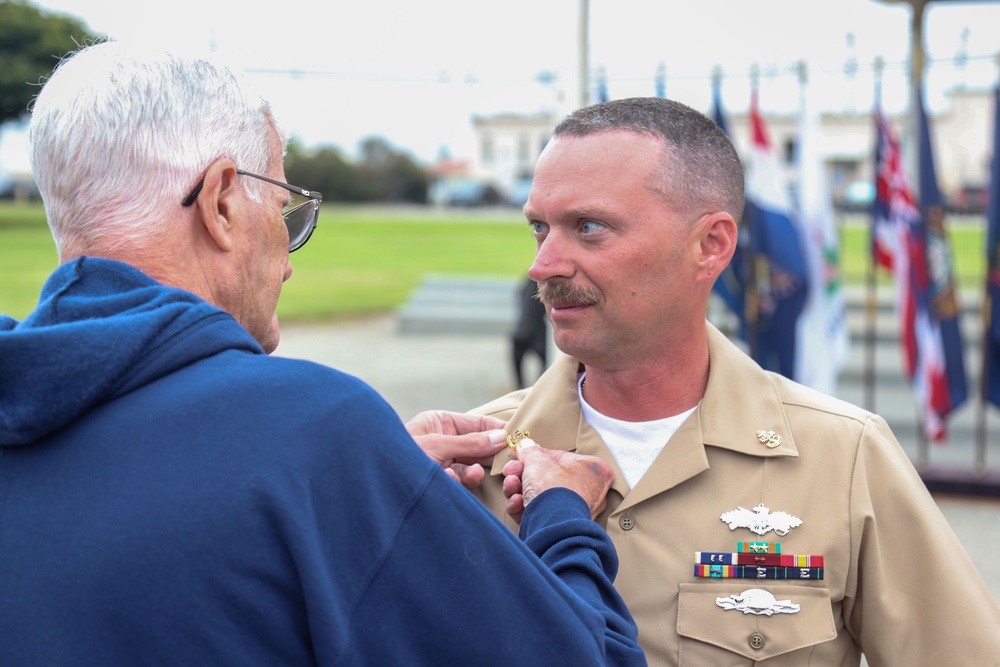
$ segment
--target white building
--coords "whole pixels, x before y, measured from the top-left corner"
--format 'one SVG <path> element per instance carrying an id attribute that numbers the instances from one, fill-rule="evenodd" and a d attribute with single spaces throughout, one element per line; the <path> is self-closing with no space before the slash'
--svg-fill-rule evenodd
<path id="1" fill-rule="evenodd" d="M 963 189 L 988 187 L 990 162 L 992 155 L 994 109 L 992 90 L 955 89 L 947 95 L 950 102 L 945 111 L 930 117 L 931 131 L 939 187 L 944 195 L 953 201 L 959 200 Z M 545 114 L 529 115 L 502 114 L 493 116 L 474 117 L 473 122 L 477 149 L 470 168 L 470 177 L 494 184 L 503 191 L 509 191 L 519 180 L 530 179 L 535 162 L 558 119 Z M 872 182 L 875 141 L 873 112 L 824 114 L 821 119 L 820 151 L 825 158 L 831 193 L 835 200 L 844 200 L 849 185 L 859 181 Z M 765 115 L 772 142 L 783 157 L 793 181 L 797 115 Z M 730 114 L 726 118 L 737 150 L 744 157 L 749 153 L 748 118 L 746 113 Z M 912 154 L 908 116 L 897 116 L 889 119 L 903 142 L 904 154 Z M 911 181 L 916 183 L 917 174 L 911 173 Z"/>
<path id="2" fill-rule="evenodd" d="M 492 116 L 475 116 L 472 121 L 476 139 L 476 152 L 472 160 L 472 177 L 495 185 L 504 194 L 512 195 L 531 179 L 536 161 L 549 138 L 557 119 L 551 114 L 540 113 L 532 115 L 504 114 Z"/>

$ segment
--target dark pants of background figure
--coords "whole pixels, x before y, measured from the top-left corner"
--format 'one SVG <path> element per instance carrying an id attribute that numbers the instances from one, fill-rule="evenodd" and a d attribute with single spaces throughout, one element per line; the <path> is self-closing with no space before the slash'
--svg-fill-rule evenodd
<path id="1" fill-rule="evenodd" d="M 548 366 L 547 349 L 547 341 L 548 337 L 544 305 L 536 298 L 537 286 L 533 280 L 527 279 L 521 286 L 519 301 L 519 314 L 517 323 L 512 334 L 513 365 L 518 389 L 526 386 L 523 369 L 523 364 L 525 357 L 528 353 L 533 353 L 538 356 L 543 369 Z"/>

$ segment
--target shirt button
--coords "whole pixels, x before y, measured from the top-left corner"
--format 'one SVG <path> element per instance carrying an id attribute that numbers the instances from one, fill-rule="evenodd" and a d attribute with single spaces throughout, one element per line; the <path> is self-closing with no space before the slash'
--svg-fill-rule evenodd
<path id="1" fill-rule="evenodd" d="M 765 641 L 763 635 L 756 632 L 751 634 L 748 640 L 749 644 L 753 649 L 758 650 L 764 647 Z"/>
<path id="2" fill-rule="evenodd" d="M 623 530 L 628 531 L 634 527 L 635 523 L 634 519 L 630 516 L 624 516 L 620 518 L 619 523 L 620 526 Z"/>

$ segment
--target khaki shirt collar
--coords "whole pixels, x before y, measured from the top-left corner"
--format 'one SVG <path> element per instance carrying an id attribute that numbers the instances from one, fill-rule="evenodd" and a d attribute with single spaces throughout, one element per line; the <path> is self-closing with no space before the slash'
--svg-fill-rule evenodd
<path id="1" fill-rule="evenodd" d="M 780 378 L 763 370 L 709 322 L 707 328 L 710 362 L 710 372 L 705 394 L 694 414 L 699 419 L 703 444 L 728 449 L 752 456 L 798 456 L 790 424 L 777 385 Z M 757 431 L 772 431 L 782 439 L 779 445 L 770 447 L 758 438 Z"/>

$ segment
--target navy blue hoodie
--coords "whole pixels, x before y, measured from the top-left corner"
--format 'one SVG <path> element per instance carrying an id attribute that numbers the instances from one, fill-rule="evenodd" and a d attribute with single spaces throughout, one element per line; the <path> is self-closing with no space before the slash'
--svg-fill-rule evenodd
<path id="1" fill-rule="evenodd" d="M 417 448 L 390 407 L 360 380 L 309 362 L 269 357 L 231 316 L 184 291 L 163 286 L 125 263 L 83 257 L 61 266 L 45 284 L 38 309 L 22 322 L 0 316 L 0 666 L 67 665 L 458 665 L 645 664 L 631 617 L 611 585 L 618 565 L 613 548 L 579 496 L 562 488 L 543 493 L 527 508 L 519 540 Z"/>

